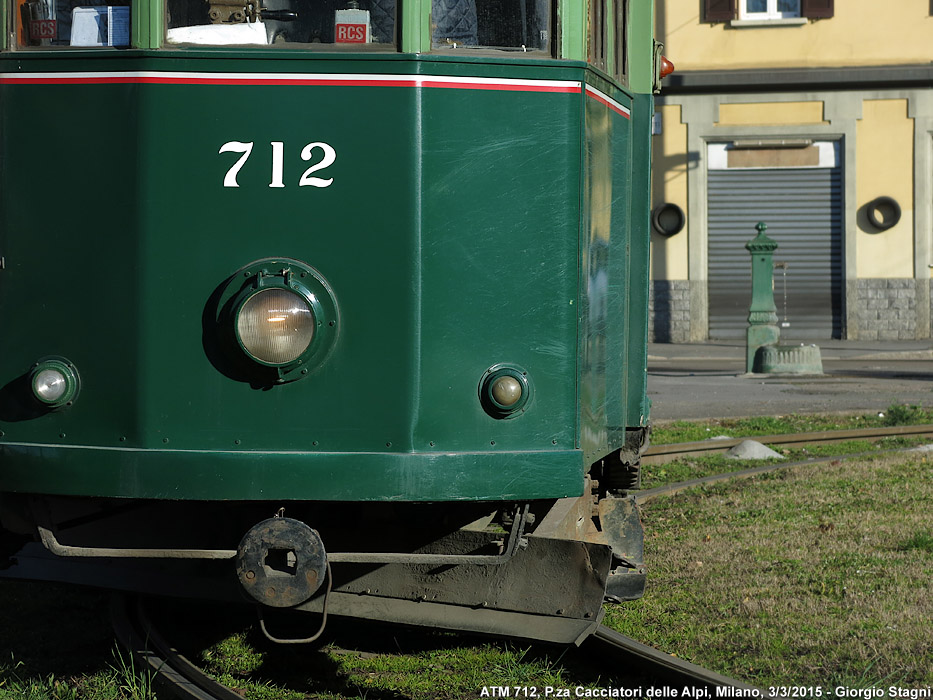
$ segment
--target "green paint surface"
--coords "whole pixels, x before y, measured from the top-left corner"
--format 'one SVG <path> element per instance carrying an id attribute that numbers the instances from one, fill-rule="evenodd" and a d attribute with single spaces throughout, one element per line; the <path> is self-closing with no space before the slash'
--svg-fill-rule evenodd
<path id="1" fill-rule="evenodd" d="M 634 112 L 629 120 L 580 92 L 320 85 L 0 85 L 0 249 L 7 266 L 0 274 L 0 490 L 156 498 L 293 498 L 327 500 L 419 500 L 559 497 L 581 493 L 585 465 L 618 445 L 618 428 L 643 424 L 646 290 L 647 238 L 646 193 L 632 185 L 645 179 L 651 96 L 633 98 L 576 62 L 488 57 L 307 54 L 269 50 L 206 49 L 191 51 L 96 51 L 24 52 L 0 57 L 0 72 L 137 71 L 428 75 L 587 82 Z M 216 300 L 232 275 L 257 259 L 291 257 L 316 268 L 334 291 L 340 319 L 333 353 L 300 381 L 269 387 L 229 368 L 231 353 L 216 330 Z M 64 356 L 78 367 L 82 387 L 73 407 L 44 414 L 31 403 L 25 381 L 32 363 L 48 355 Z M 484 371 L 501 362 L 527 370 L 534 393 L 523 414 L 502 421 L 485 414 L 477 394 Z M 135 36 L 160 34 L 160 18 L 136 10 Z M 242 153 L 220 151 L 235 143 L 253 145 L 231 188 L 223 184 Z M 326 187 L 298 186 L 304 175 L 333 181 Z M 322 143 L 337 154 L 332 164 L 309 173 L 327 152 Z"/>

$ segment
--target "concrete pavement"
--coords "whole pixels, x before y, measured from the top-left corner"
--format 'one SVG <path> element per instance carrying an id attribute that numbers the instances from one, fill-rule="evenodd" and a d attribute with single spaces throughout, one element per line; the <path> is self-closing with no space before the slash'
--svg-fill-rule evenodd
<path id="1" fill-rule="evenodd" d="M 738 340 L 690 344 L 648 344 L 648 394 L 652 401 L 652 420 L 657 421 L 798 413 L 859 412 L 882 412 L 894 402 L 933 406 L 933 343 L 929 341 L 811 341 L 820 347 L 824 372 L 823 376 L 751 375 L 745 374 L 745 342 Z M 781 345 L 790 345 L 793 341 L 782 339 Z"/>

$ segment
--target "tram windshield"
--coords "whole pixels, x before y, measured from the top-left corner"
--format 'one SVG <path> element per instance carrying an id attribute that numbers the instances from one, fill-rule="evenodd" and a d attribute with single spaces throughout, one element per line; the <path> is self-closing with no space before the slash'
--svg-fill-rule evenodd
<path id="1" fill-rule="evenodd" d="M 236 45 L 320 47 L 333 49 L 397 51 L 398 44 L 397 6 L 403 0 L 165 0 L 165 45 Z M 551 48 L 553 0 L 421 0 L 431 6 L 431 46 L 434 51 L 489 49 L 523 52 L 549 52 Z M 95 0 L 14 0 L 17 47 L 127 47 L 132 44 L 131 0 L 107 0 L 110 4 L 94 4 Z"/>
<path id="2" fill-rule="evenodd" d="M 15 4 L 16 10 L 16 34 L 18 47 L 80 47 L 109 46 L 122 47 L 129 46 L 131 41 L 130 0 L 119 0 L 109 5 L 96 5 L 86 0 L 17 0 Z"/>
<path id="3" fill-rule="evenodd" d="M 551 26 L 551 0 L 432 0 L 432 48 L 438 52 L 446 49 L 479 48 L 510 49 L 518 51 L 548 51 L 550 46 Z"/>
<path id="4" fill-rule="evenodd" d="M 168 0 L 168 21 L 167 40 L 169 44 L 242 45 L 309 45 L 322 44 L 359 50 L 367 48 L 396 50 L 396 0 L 244 0 Z"/>

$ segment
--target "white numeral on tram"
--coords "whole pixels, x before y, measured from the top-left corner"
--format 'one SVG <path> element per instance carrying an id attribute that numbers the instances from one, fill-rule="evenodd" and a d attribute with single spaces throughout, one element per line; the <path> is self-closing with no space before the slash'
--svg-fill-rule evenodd
<path id="1" fill-rule="evenodd" d="M 315 149 L 320 149 L 322 155 L 319 161 L 304 171 L 298 183 L 299 186 L 310 186 L 320 188 L 329 187 L 333 182 L 333 178 L 324 178 L 312 176 L 312 174 L 332 166 L 336 159 L 336 150 L 325 142 L 313 142 L 304 146 L 300 152 L 300 158 L 304 161 L 312 160 Z M 219 148 L 219 154 L 230 152 L 243 154 L 229 169 L 224 177 L 223 188 L 239 188 L 237 176 L 252 153 L 254 142 L 229 141 Z M 285 143 L 281 142 L 270 142 L 272 159 L 270 188 L 286 188 L 284 177 Z"/>
<path id="2" fill-rule="evenodd" d="M 285 187 L 283 180 L 284 146 L 284 142 L 271 142 L 272 152 L 272 180 L 269 187 L 276 188 L 281 188 Z"/>
<path id="3" fill-rule="evenodd" d="M 314 148 L 320 148 L 323 152 L 323 158 L 316 164 L 306 170 L 299 181 L 299 186 L 327 187 L 333 183 L 333 178 L 326 179 L 315 177 L 311 177 L 311 174 L 328 167 L 334 163 L 336 159 L 336 153 L 334 148 L 327 144 L 322 142 L 315 142 L 306 145 L 301 152 L 301 159 L 305 161 L 311 160 Z"/>
<path id="4" fill-rule="evenodd" d="M 218 153 L 231 152 L 244 153 L 227 172 L 224 179 L 224 187 L 239 187 L 237 180 L 237 175 L 247 160 L 253 148 L 253 142 L 246 143 L 236 141 L 232 141 L 222 145 Z"/>

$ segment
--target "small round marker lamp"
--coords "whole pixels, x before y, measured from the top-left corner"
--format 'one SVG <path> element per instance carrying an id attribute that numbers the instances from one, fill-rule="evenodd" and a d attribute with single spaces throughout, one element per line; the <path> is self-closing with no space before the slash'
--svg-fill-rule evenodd
<path id="1" fill-rule="evenodd" d="M 30 373 L 30 386 L 34 398 L 46 407 L 53 410 L 70 405 L 77 396 L 80 386 L 79 376 L 74 365 L 64 358 L 53 357 L 41 360 L 34 365 Z"/>
<path id="2" fill-rule="evenodd" d="M 479 386 L 479 399 L 485 411 L 491 416 L 498 419 L 511 418 L 521 414 L 527 407 L 532 395 L 532 386 L 526 371 L 516 365 L 500 364 L 489 368 L 482 376 Z"/>

